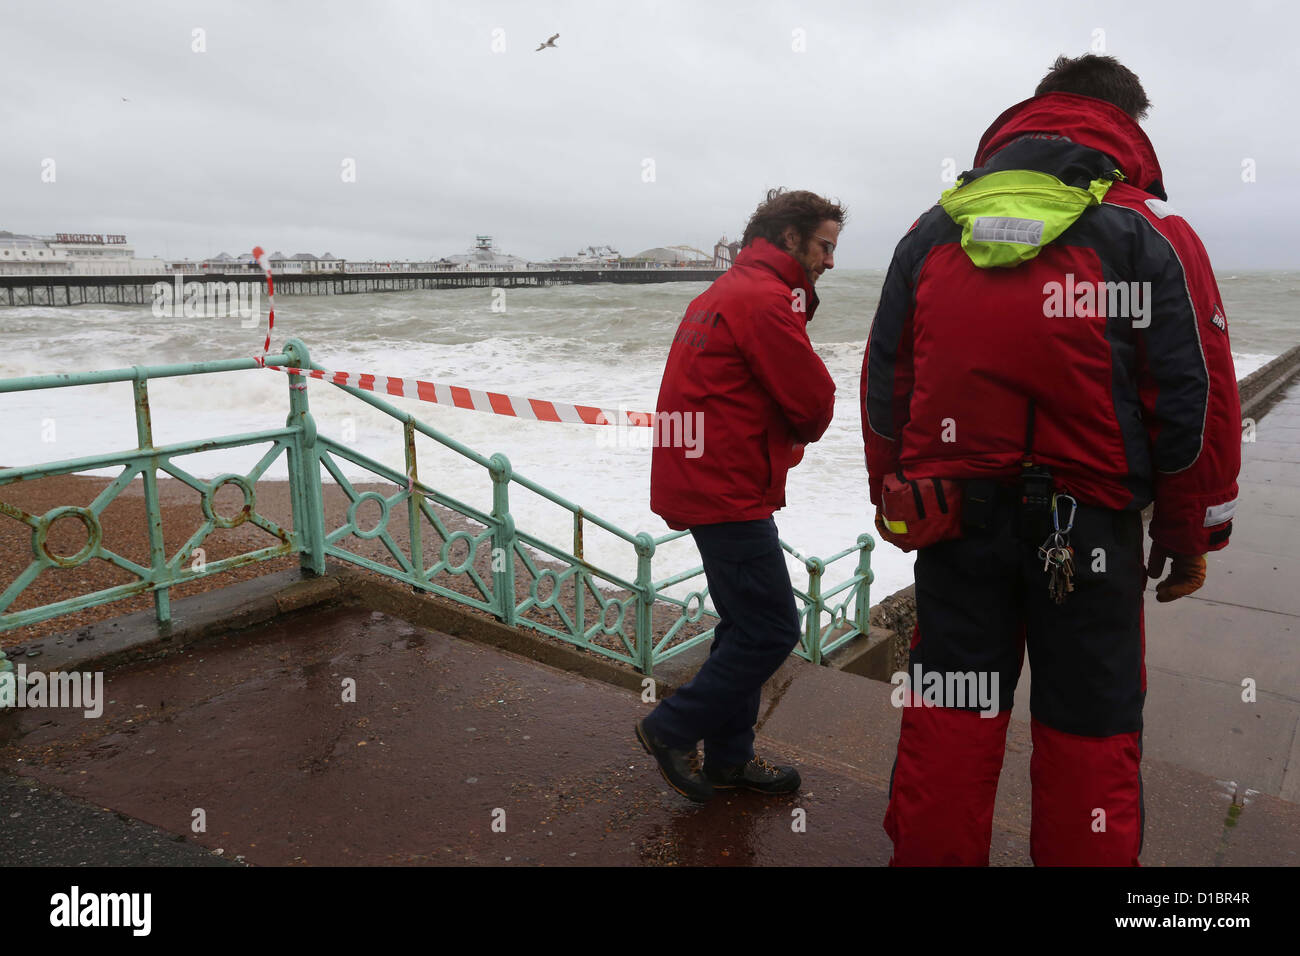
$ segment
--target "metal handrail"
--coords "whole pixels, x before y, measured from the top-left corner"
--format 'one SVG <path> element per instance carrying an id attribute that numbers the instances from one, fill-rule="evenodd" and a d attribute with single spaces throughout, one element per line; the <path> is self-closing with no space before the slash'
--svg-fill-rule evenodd
<path id="1" fill-rule="evenodd" d="M 706 607 L 707 585 L 677 599 L 663 590 L 704 575 L 701 565 L 655 582 L 651 562 L 659 546 L 689 534 L 684 530 L 659 536 L 629 532 L 517 472 L 503 453 L 486 457 L 368 391 L 323 379 L 403 424 L 405 467 L 396 469 L 317 431 L 301 374 L 288 373 L 289 416 L 283 428 L 154 447 L 147 391 L 150 379 L 256 368 L 263 364 L 317 371 L 303 342 L 291 338 L 279 355 L 198 363 L 149 366 L 0 380 L 0 393 L 121 381 L 133 383 L 138 442 L 135 450 L 0 470 L 0 485 L 116 465 L 124 469 L 87 508 L 59 507 L 37 516 L 0 501 L 0 513 L 32 526 L 34 560 L 0 596 L 0 632 L 140 593 L 152 592 L 160 630 L 170 626 L 169 589 L 183 582 L 285 554 L 298 552 L 304 573 L 323 575 L 327 556 L 343 560 L 490 613 L 508 625 L 533 629 L 652 673 L 655 664 L 713 638 L 712 629 L 684 637 L 686 629 L 718 615 Z M 797 589 L 803 635 L 795 652 L 813 662 L 868 629 L 871 536 L 864 534 L 851 546 L 824 560 L 800 554 L 782 540 L 781 547 L 802 560 L 808 573 L 808 589 Z M 477 510 L 419 481 L 414 434 L 421 433 L 487 470 L 494 487 L 491 513 Z M 5 612 L 37 574 L 48 567 L 73 567 L 98 557 L 136 574 L 138 581 L 18 612 Z M 150 550 L 149 566 L 133 562 L 103 547 L 100 514 L 138 476 L 143 478 Z M 164 555 L 157 479 L 159 471 L 175 476 L 199 491 L 206 520 L 174 556 Z M 517 485 L 569 511 L 574 519 L 571 549 L 518 530 L 510 510 L 510 486 Z M 204 481 L 189 474 L 172 459 L 199 451 L 265 443 L 273 444 L 249 473 Z M 186 562 L 210 532 L 250 521 L 277 537 L 281 543 L 209 564 Z M 256 511 L 256 481 L 282 453 L 287 460 L 294 527 L 283 529 Z M 584 553 L 584 530 L 588 523 L 633 546 L 638 566 L 633 580 L 593 564 Z M 87 526 L 88 542 L 76 555 L 53 555 L 44 543 L 51 523 L 71 515 Z M 324 520 L 321 466 L 329 470 L 352 501 L 346 523 L 327 531 Z M 356 492 L 334 460 L 340 457 L 399 487 L 392 496 Z M 351 535 L 380 539 L 400 566 L 393 568 L 347 550 L 339 544 Z M 245 509 L 231 519 L 218 516 L 211 502 L 218 489 L 232 483 L 245 495 Z M 820 584 L 826 567 L 856 552 L 859 560 L 853 576 L 823 594 Z M 405 505 L 409 533 L 409 554 L 399 549 L 387 531 L 391 511 Z M 381 501 L 381 522 L 364 532 L 355 525 L 356 507 L 366 496 Z M 450 531 L 431 502 L 484 526 L 482 532 Z M 427 523 L 444 539 L 439 560 L 426 568 L 422 536 Z M 657 605 L 682 609 L 657 642 L 653 639 L 652 610 Z M 467 595 L 436 582 L 441 573 L 468 578 L 478 593 Z M 483 544 L 492 545 L 491 579 L 473 566 Z M 527 595 L 516 596 L 516 568 L 532 576 Z M 449 554 L 454 541 L 467 541 L 469 555 L 457 562 Z M 540 566 L 529 551 L 560 561 L 561 569 Z M 619 586 L 628 597 L 607 595 L 596 580 Z M 560 601 L 561 588 L 573 586 L 573 608 Z M 587 621 L 588 602 L 594 600 L 598 622 Z M 536 618 L 544 614 L 561 620 L 558 627 Z M 634 629 L 627 627 L 628 611 L 635 611 Z M 0 674 L 10 665 L 0 651 Z M 541 594 L 542 581 L 550 582 L 550 593 Z"/>

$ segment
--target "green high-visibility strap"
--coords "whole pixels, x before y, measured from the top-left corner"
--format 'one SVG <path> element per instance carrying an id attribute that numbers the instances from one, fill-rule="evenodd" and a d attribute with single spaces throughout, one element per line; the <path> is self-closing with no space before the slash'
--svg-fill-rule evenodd
<path id="1" fill-rule="evenodd" d="M 1036 256 L 1040 250 L 1061 235 L 1088 208 L 1102 202 L 1114 180 L 1101 178 L 1093 180 L 1087 190 L 1067 185 L 1051 174 L 1028 170 L 1005 170 L 987 174 L 968 184 L 962 180 L 941 195 L 940 204 L 952 219 L 962 227 L 961 245 L 974 264 L 980 268 L 1013 267 Z M 976 223 L 985 220 L 985 233 L 996 232 L 995 226 L 999 220 L 1018 221 L 1023 227 L 1021 233 L 1036 232 L 1036 241 L 1019 241 L 1011 239 L 992 239 L 976 236 Z"/>

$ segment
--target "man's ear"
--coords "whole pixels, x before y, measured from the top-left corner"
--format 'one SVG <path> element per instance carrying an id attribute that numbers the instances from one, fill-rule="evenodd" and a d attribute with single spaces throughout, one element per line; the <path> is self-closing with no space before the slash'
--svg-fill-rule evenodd
<path id="1" fill-rule="evenodd" d="M 798 249 L 799 235 L 797 228 L 792 225 L 788 225 L 782 234 L 783 246 L 784 251 L 793 252 Z"/>

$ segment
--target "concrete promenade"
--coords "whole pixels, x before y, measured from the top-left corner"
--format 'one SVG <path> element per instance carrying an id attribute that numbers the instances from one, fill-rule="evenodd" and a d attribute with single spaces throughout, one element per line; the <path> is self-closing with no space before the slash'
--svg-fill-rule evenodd
<path id="1" fill-rule="evenodd" d="M 1294 382 L 1256 425 L 1254 439 L 1243 442 L 1239 501 L 1229 548 L 1209 556 L 1207 582 L 1195 595 L 1166 605 L 1147 603 L 1147 753 L 1235 783 L 1241 788 L 1300 802 L 1300 382 Z M 1256 701 L 1243 702 L 1244 682 L 1254 683 Z"/>
<path id="2" fill-rule="evenodd" d="M 433 864 L 481 865 L 884 865 L 891 851 L 881 825 L 900 712 L 889 703 L 890 685 L 795 661 L 787 663 L 768 686 L 759 732 L 760 752 L 798 761 L 806 784 L 793 796 L 721 795 L 699 808 L 669 790 L 631 735 L 632 722 L 649 707 L 636 692 L 411 624 L 366 608 L 311 608 L 213 643 L 109 671 L 104 718 L 90 722 L 70 711 L 21 712 L 19 737 L 0 750 L 6 813 L 0 816 L 0 864 L 197 863 L 211 858 L 257 865 Z M 1230 817 L 1231 800 L 1214 778 L 1152 757 L 1145 762 L 1146 865 L 1294 865 L 1300 862 L 1300 806 L 1261 793 Z M 1028 864 L 1028 726 L 1013 720 L 997 806 L 992 861 L 996 866 Z M 356 681 L 356 703 L 343 702 L 340 687 L 349 676 Z M 207 829 L 191 828 L 200 809 Z"/>

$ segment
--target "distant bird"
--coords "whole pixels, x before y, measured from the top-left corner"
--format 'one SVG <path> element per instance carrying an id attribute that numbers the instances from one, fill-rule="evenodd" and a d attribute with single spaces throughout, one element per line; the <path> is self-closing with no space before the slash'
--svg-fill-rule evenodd
<path id="1" fill-rule="evenodd" d="M 129 99 L 125 97 L 121 97 L 122 101 L 125 102 L 130 102 L 130 100 Z"/>
<path id="2" fill-rule="evenodd" d="M 535 52 L 540 51 L 548 47 L 555 48 L 555 41 L 559 38 L 560 34 L 557 33 L 553 35 L 547 40 L 539 45 Z"/>

